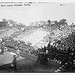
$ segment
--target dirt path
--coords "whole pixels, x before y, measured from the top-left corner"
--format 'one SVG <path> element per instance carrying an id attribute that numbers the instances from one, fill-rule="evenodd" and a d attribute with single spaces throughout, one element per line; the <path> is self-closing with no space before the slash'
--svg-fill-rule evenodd
<path id="1" fill-rule="evenodd" d="M 27 54 L 24 53 L 20 55 L 26 58 L 18 61 L 17 62 L 17 66 L 18 70 L 16 72 L 17 72 L 21 73 L 19 72 L 23 73 L 21 72 L 25 73 L 28 72 L 26 73 L 33 72 L 31 73 L 38 72 L 54 72 L 59 66 L 60 65 L 54 62 L 55 61 L 51 61 L 47 64 L 49 65 L 43 65 L 39 63 L 36 63 L 37 58 L 32 56 L 28 54 Z M 5 64 L 7 65 L 0 66 L 0 72 L 5 73 L 3 72 L 7 73 L 5 72 L 10 73 L 15 72 L 15 71 L 14 68 L 11 68 L 11 64 Z"/>
<path id="2" fill-rule="evenodd" d="M 19 70 L 15 71 L 13 67 L 12 69 L 10 66 L 10 64 L 4 65 L 0 67 L 0 72 L 5 73 L 12 73 L 16 72 L 20 73 L 42 73 L 47 72 L 45 73 L 49 72 L 47 73 L 55 72 L 55 71 L 59 66 L 60 65 L 56 63 L 51 61 L 51 63 L 50 61 L 48 65 L 43 65 L 39 63 L 36 63 L 28 59 L 24 59 L 17 62 L 18 66 L 17 64 L 18 69 Z"/>
<path id="3" fill-rule="evenodd" d="M 32 73 L 37 72 L 54 72 L 59 66 L 60 65 L 54 62 L 55 61 L 51 61 L 47 64 L 49 65 L 43 65 L 39 63 L 34 63 L 36 62 L 32 63 L 34 62 L 27 59 L 26 60 L 18 61 L 18 68 L 19 68 L 18 72 L 34 72 Z"/>

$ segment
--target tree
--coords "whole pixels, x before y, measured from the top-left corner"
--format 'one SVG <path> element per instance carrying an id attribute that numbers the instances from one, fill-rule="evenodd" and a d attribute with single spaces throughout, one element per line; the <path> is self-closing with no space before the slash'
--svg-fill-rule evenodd
<path id="1" fill-rule="evenodd" d="M 60 23 L 56 20 L 54 21 L 56 26 L 57 25 Z"/>
<path id="2" fill-rule="evenodd" d="M 5 19 L 3 19 L 0 23 L 0 27 L 6 27 L 8 23 L 9 22 Z"/>
<path id="3" fill-rule="evenodd" d="M 46 21 L 50 24 L 51 24 L 51 21 L 50 20 Z"/>
<path id="4" fill-rule="evenodd" d="M 17 21 L 9 20 L 9 25 L 14 26 L 16 26 L 17 23 L 15 22 Z"/>
<path id="5" fill-rule="evenodd" d="M 66 20 L 67 21 L 66 19 L 61 19 L 59 22 L 60 25 L 66 25 L 64 24 L 68 25 L 67 24 Z"/>

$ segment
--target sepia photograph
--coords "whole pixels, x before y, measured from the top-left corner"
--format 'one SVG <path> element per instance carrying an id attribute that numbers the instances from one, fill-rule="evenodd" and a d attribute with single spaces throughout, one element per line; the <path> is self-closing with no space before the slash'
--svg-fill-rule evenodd
<path id="1" fill-rule="evenodd" d="M 15 2 L 0 2 L 0 73 L 75 73 L 75 3 L 57 2 L 36 2 L 17 2 L 13 1 Z"/>

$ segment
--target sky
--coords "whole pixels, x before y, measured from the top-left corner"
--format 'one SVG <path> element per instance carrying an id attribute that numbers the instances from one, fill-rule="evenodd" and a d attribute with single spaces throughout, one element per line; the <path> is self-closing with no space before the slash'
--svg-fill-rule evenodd
<path id="1" fill-rule="evenodd" d="M 53 21 L 56 20 L 58 20 L 59 22 L 59 20 L 64 18 L 67 19 L 68 23 L 68 24 L 75 23 L 75 3 L 63 3 L 49 2 L 44 2 L 40 3 L 36 2 L 37 3 L 32 3 L 31 6 L 15 6 L 11 7 L 13 6 L 7 7 L 8 6 L 4 7 L 0 7 L 0 20 L 2 20 L 4 18 L 8 19 L 7 20 L 11 19 L 18 22 L 28 25 L 30 25 L 31 22 L 40 21 L 40 20 L 45 21 L 49 20 L 49 19 Z M 1 6 L 1 2 L 0 4 Z M 9 2 L 8 4 L 10 4 Z M 60 5 L 61 3 L 61 7 Z"/>

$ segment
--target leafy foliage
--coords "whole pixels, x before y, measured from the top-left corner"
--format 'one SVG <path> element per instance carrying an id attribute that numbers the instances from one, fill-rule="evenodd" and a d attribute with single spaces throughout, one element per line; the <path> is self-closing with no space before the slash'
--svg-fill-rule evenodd
<path id="1" fill-rule="evenodd" d="M 14 33 L 13 32 L 13 36 L 16 36 L 18 32 L 25 32 L 26 35 L 27 33 L 30 34 L 34 28 L 35 30 L 39 28 L 42 30 L 44 30 L 50 33 L 46 34 L 48 35 L 44 37 L 43 41 L 47 43 L 50 43 L 50 45 L 49 44 L 46 49 L 48 49 L 48 47 L 49 47 L 49 51 L 53 50 L 53 52 L 52 57 L 55 58 L 54 55 L 54 54 L 57 55 L 59 53 L 61 57 L 62 58 L 61 54 L 62 54 L 65 55 L 62 53 L 60 54 L 58 51 L 62 51 L 67 52 L 69 47 L 71 49 L 75 48 L 75 28 L 73 23 L 70 27 L 68 24 L 66 19 L 61 19 L 60 21 L 54 20 L 55 21 L 48 20 L 47 22 L 45 21 L 40 21 L 33 23 L 35 25 L 31 26 L 25 26 L 21 23 L 18 24 L 18 23 L 12 20 L 7 21 L 7 20 L 4 19 L 0 24 L 4 26 L 8 25 L 10 28 L 14 29 L 14 31 L 18 29 L 18 31 Z M 17 51 L 18 50 L 19 50 L 25 53 L 29 53 L 33 55 L 37 56 L 39 52 L 44 52 L 44 48 L 39 49 L 38 47 L 38 50 L 35 50 L 31 43 L 25 44 L 25 42 L 20 40 L 17 41 L 12 38 L 8 37 L 9 38 L 5 37 L 7 38 L 1 40 L 3 41 L 0 43 L 0 49 L 4 52 L 5 50 L 10 51 L 12 51 L 16 53 Z M 51 48 L 50 48 L 49 46 L 51 46 Z M 49 56 L 50 58 L 50 53 Z M 25 29 L 22 29 L 23 28 Z M 57 57 L 58 59 L 58 56 Z"/>
<path id="2" fill-rule="evenodd" d="M 6 38 L 1 40 L 3 41 L 0 43 L 0 48 L 4 54 L 5 50 L 6 51 L 17 53 L 17 50 L 19 50 L 19 51 L 24 53 L 28 53 L 32 55 L 36 55 L 36 53 L 34 47 L 33 48 L 29 42 L 29 44 L 25 44 L 25 42 L 18 40 L 20 41 L 17 41 L 11 38 Z M 33 51 L 34 51 L 34 52 L 33 53 Z"/>
<path id="3" fill-rule="evenodd" d="M 0 23 L 0 27 L 6 27 L 8 23 L 9 22 L 5 19 L 3 19 Z"/>

